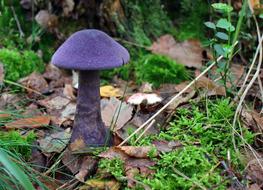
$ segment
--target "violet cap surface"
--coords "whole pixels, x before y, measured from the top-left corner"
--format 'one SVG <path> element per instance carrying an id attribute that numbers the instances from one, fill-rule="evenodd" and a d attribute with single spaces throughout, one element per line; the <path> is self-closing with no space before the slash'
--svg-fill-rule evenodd
<path id="1" fill-rule="evenodd" d="M 54 54 L 52 58 L 51 62 L 58 67 L 67 69 L 84 70 L 101 70 L 119 67 L 128 62 L 130 58 L 127 50 L 122 46 L 105 33 L 101 31 L 94 29 L 86 29 L 77 32 L 70 36 L 57 50 Z"/>

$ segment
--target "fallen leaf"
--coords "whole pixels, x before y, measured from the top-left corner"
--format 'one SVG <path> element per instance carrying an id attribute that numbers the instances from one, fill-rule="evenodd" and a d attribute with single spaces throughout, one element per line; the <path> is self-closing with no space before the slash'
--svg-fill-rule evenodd
<path id="1" fill-rule="evenodd" d="M 169 152 L 175 149 L 184 146 L 178 141 L 169 141 L 171 142 L 164 140 L 154 140 L 152 144 L 154 145 L 159 152 L 164 152 L 162 153 Z"/>
<path id="2" fill-rule="evenodd" d="M 112 180 L 98 179 L 90 179 L 85 182 L 85 185 L 82 186 L 78 189 L 81 190 L 94 189 L 99 190 L 103 190 L 107 189 L 112 190 L 119 190 L 121 186 L 119 182 L 113 179 Z"/>
<path id="3" fill-rule="evenodd" d="M 111 97 L 121 97 L 122 93 L 121 95 L 120 89 L 116 88 L 112 87 L 114 86 L 106 85 L 108 86 L 104 86 L 100 87 L 100 93 L 101 97 L 108 97 L 106 98 Z"/>
<path id="4" fill-rule="evenodd" d="M 199 69 L 202 67 L 202 61 L 203 59 L 202 54 L 203 50 L 199 41 L 192 40 L 188 40 L 180 43 L 175 41 L 175 40 L 172 36 L 167 34 L 162 36 L 155 42 L 154 42 L 150 48 L 150 50 L 154 53 L 165 55 L 188 67 L 193 67 Z"/>
<path id="5" fill-rule="evenodd" d="M 39 103 L 43 106 L 49 109 L 54 110 L 59 110 L 63 108 L 68 104 L 69 104 L 70 100 L 61 96 L 57 96 L 55 97 L 50 99 L 49 97 L 43 100 L 40 100 Z"/>
<path id="6" fill-rule="evenodd" d="M 248 190 L 262 190 L 259 185 L 254 183 L 255 184 L 249 185 Z"/>
<path id="7" fill-rule="evenodd" d="M 217 85 L 217 84 L 210 79 L 206 77 L 202 76 L 199 80 L 195 82 L 194 87 L 198 89 L 206 89 L 208 92 L 208 96 L 217 95 L 226 96 L 226 92 L 224 87 L 222 86 Z"/>
<path id="8" fill-rule="evenodd" d="M 74 120 L 74 116 L 76 111 L 76 104 L 74 103 L 69 103 L 61 113 L 61 119 L 64 121 L 68 119 L 73 120 Z"/>
<path id="9" fill-rule="evenodd" d="M 248 163 L 246 168 L 246 172 L 248 176 L 248 179 L 253 182 L 258 184 L 262 184 L 263 182 L 263 176 L 262 167 L 263 163 L 262 159 L 254 159 L 252 160 Z M 261 163 L 261 167 L 259 163 L 259 161 Z"/>
<path id="10" fill-rule="evenodd" d="M 243 65 L 237 64 L 232 64 L 230 69 L 231 71 L 231 76 L 232 74 L 234 78 L 233 83 L 236 85 L 240 85 L 242 81 L 242 78 L 245 72 L 245 69 Z"/>
<path id="11" fill-rule="evenodd" d="M 7 107 L 11 105 L 15 107 L 16 108 L 20 108 L 20 106 L 19 102 L 22 100 L 23 96 L 18 96 L 17 94 L 13 94 L 6 92 L 2 93 L 0 93 L 0 109 L 3 110 Z"/>
<path id="12" fill-rule="evenodd" d="M 86 145 L 83 139 L 79 138 L 77 138 L 74 142 L 70 143 L 70 149 L 73 153 L 73 151 L 77 151 L 85 147 Z"/>
<path id="13" fill-rule="evenodd" d="M 62 74 L 61 70 L 52 64 L 48 64 L 46 67 L 45 74 L 44 72 L 43 77 L 49 80 L 57 80 L 61 78 L 62 76 Z"/>
<path id="14" fill-rule="evenodd" d="M 134 105 L 139 105 L 144 102 L 145 102 L 146 105 L 150 105 L 158 103 L 162 101 L 162 98 L 156 94 L 152 93 L 152 94 L 141 93 L 137 93 L 135 94 L 134 94 L 128 98 L 127 102 Z"/>
<path id="15" fill-rule="evenodd" d="M 97 159 L 91 156 L 85 156 L 82 160 L 82 162 L 79 172 L 75 175 L 76 179 L 77 179 L 82 182 L 84 183 L 86 177 L 92 175 L 90 174 L 94 172 L 98 162 L 98 160 L 95 160 Z"/>
<path id="16" fill-rule="evenodd" d="M 35 117 L 19 119 L 15 121 L 5 124 L 5 126 L 7 129 L 24 128 L 38 128 L 49 125 L 50 121 L 50 117 L 48 116 L 37 116 Z"/>
<path id="17" fill-rule="evenodd" d="M 0 113 L 0 118 L 3 119 L 10 118 L 11 116 L 11 114 L 4 113 Z"/>
<path id="18" fill-rule="evenodd" d="M 118 158 L 124 161 L 128 159 L 130 157 L 120 149 L 119 149 L 116 147 L 110 147 L 108 150 L 103 152 L 98 155 L 99 157 L 104 158 L 111 159 Z"/>
<path id="19" fill-rule="evenodd" d="M 73 89 L 72 85 L 68 84 L 65 84 L 65 86 L 63 90 L 63 94 L 66 95 L 64 96 L 71 100 L 76 100 L 76 96 L 74 94 L 74 87 Z"/>
<path id="20" fill-rule="evenodd" d="M 44 92 L 48 90 L 48 84 L 47 82 L 41 74 L 34 72 L 33 73 L 26 77 L 19 80 L 20 83 L 29 88 L 35 90 L 39 92 Z M 29 90 L 26 90 L 30 93 L 33 93 Z"/>
<path id="21" fill-rule="evenodd" d="M 39 141 L 40 149 L 41 149 L 43 153 L 50 153 L 55 152 L 60 153 L 67 145 L 69 141 L 71 136 L 71 132 L 68 130 L 63 130 L 65 131 L 54 133 L 52 134 L 43 139 L 40 139 Z"/>
<path id="22" fill-rule="evenodd" d="M 118 146 L 115 148 L 119 149 L 129 156 L 131 157 L 140 158 L 146 158 L 150 157 L 148 155 L 151 151 L 155 149 L 155 147 L 153 146 Z M 156 156 L 157 156 L 157 154 L 153 155 Z"/>
<path id="23" fill-rule="evenodd" d="M 124 102 L 122 102 L 114 97 L 112 97 L 108 100 L 109 99 L 102 99 L 101 102 L 101 113 L 103 122 L 104 122 L 107 127 L 112 127 L 111 125 L 115 124 L 115 126 L 113 126 L 113 130 L 116 131 L 123 127 L 131 118 L 132 117 L 133 107 L 130 105 Z"/>

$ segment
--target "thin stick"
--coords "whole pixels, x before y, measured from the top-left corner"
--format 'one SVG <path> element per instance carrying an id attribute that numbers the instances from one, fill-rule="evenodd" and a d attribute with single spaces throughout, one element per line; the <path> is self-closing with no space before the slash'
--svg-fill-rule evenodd
<path id="1" fill-rule="evenodd" d="M 16 14 L 15 10 L 13 6 L 11 6 L 11 9 L 13 13 L 14 17 L 15 20 L 20 34 L 20 38 L 24 37 L 25 35 L 21 27 L 21 25 Z"/>
<path id="2" fill-rule="evenodd" d="M 5 82 L 5 83 L 20 87 L 25 89 L 29 91 L 31 91 L 39 95 L 44 96 L 43 94 L 38 91 L 35 90 L 27 87 L 18 83 L 11 81 L 5 79 L 5 80 L 2 81 Z"/>
<path id="3" fill-rule="evenodd" d="M 117 146 L 121 146 L 125 143 L 132 137 L 136 134 L 149 123 L 158 115 L 163 111 L 175 100 L 179 97 L 189 88 L 205 74 L 218 62 L 224 57 L 222 56 L 221 56 L 208 67 L 198 76 L 181 91 L 177 94 L 166 104 L 157 112 L 151 117 L 143 124 L 137 129 L 128 137 L 121 143 Z M 238 43 L 239 42 L 236 42 L 233 47 Z"/>
<path id="4" fill-rule="evenodd" d="M 139 141 L 138 140 L 150 129 L 148 128 L 151 128 L 153 124 L 154 124 L 156 120 L 154 118 L 151 122 L 139 136 L 136 140 L 135 143 Z"/>

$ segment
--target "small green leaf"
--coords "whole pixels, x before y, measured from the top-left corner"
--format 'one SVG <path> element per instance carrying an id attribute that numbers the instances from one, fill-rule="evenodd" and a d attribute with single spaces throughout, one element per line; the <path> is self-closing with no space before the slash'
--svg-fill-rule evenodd
<path id="1" fill-rule="evenodd" d="M 262 12 L 259 16 L 259 18 L 263 19 L 263 14 Z"/>
<path id="2" fill-rule="evenodd" d="M 229 38 L 227 34 L 222 32 L 217 32 L 215 35 L 216 37 L 222 40 L 228 40 Z"/>
<path id="3" fill-rule="evenodd" d="M 217 22 L 216 27 L 224 29 L 231 32 L 235 31 L 235 27 L 226 19 L 221 19 Z"/>
<path id="4" fill-rule="evenodd" d="M 215 24 L 212 22 L 205 22 L 205 24 L 204 22 L 205 26 L 211 29 L 214 29 L 215 31 L 216 27 Z"/>
<path id="5" fill-rule="evenodd" d="M 223 11 L 224 13 L 228 13 L 233 11 L 233 7 L 227 4 L 223 3 L 213 3 L 212 6 L 215 10 Z"/>
<path id="6" fill-rule="evenodd" d="M 224 53 L 223 47 L 219 44 L 215 44 L 214 47 L 215 50 L 218 55 L 224 55 L 225 51 Z"/>

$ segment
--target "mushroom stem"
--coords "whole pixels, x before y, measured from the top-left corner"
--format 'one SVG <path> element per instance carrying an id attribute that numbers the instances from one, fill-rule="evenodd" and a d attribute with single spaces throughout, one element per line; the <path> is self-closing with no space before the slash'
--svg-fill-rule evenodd
<path id="1" fill-rule="evenodd" d="M 101 117 L 100 100 L 100 93 L 99 88 L 100 82 L 99 71 L 94 71 L 79 71 L 79 78 L 78 95 L 76 112 L 71 140 L 71 145 L 72 149 L 83 148 L 83 146 L 94 146 L 92 147 L 102 146 L 106 145 L 110 134 L 107 134 L 107 130 L 103 122 Z"/>

